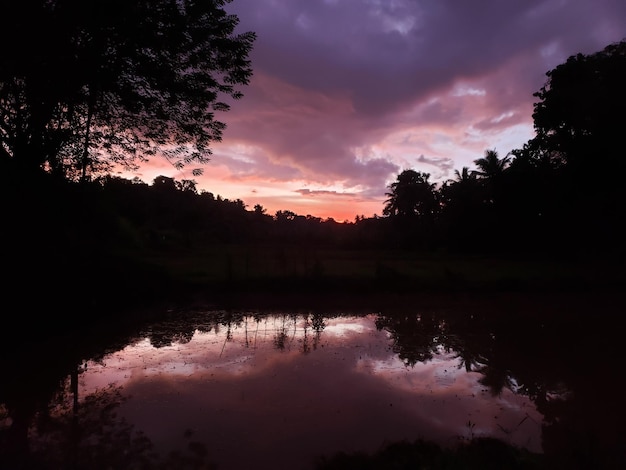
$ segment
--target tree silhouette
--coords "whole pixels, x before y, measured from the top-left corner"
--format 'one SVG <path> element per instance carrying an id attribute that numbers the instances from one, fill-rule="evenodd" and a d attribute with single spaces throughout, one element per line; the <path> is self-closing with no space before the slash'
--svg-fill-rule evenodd
<path id="1" fill-rule="evenodd" d="M 588 55 L 579 54 L 569 57 L 566 62 L 547 72 L 548 81 L 534 96 L 540 100 L 534 104 L 533 120 L 535 129 L 545 149 L 561 152 L 568 165 L 580 167 L 591 164 L 602 162 L 622 168 L 626 166 L 619 150 L 623 147 L 622 134 L 626 118 L 623 112 L 626 101 L 626 90 L 623 84 L 626 80 L 626 40 L 608 46 L 601 51 Z"/>
<path id="2" fill-rule="evenodd" d="M 177 2 L 166 0 L 148 2 L 137 0 L 90 1 L 70 0 L 29 0 L 24 2 L 2 2 L 0 10 L 3 26 L 0 30 L 0 42 L 10 45 L 0 59 L 0 113 L 3 125 L 0 131 L 0 159 L 31 171 L 43 168 L 71 179 L 87 179 L 88 173 L 107 169 L 116 164 L 131 166 L 160 152 L 178 168 L 186 164 L 206 162 L 210 154 L 209 143 L 221 139 L 225 124 L 215 119 L 215 112 L 228 110 L 230 105 L 225 101 L 241 98 L 238 86 L 247 84 L 252 72 L 248 56 L 255 38 L 254 33 L 234 34 L 238 18 L 225 12 L 223 6 L 231 0 Z M 20 40 L 25 30 L 38 32 L 40 39 Z"/>
<path id="3" fill-rule="evenodd" d="M 623 225 L 626 190 L 622 180 L 626 165 L 624 157 L 623 130 L 626 125 L 626 116 L 623 111 L 626 107 L 626 41 L 609 45 L 600 51 L 589 55 L 579 54 L 569 57 L 566 62 L 547 72 L 548 82 L 534 95 L 539 101 L 534 105 L 533 120 L 537 136 L 529 143 L 552 155 L 556 155 L 562 163 L 560 171 L 560 191 L 563 196 L 558 208 L 562 215 L 558 225 L 564 227 L 562 236 L 574 247 L 581 246 L 588 252 L 595 250 L 606 251 L 607 247 L 623 252 L 626 248 Z M 597 176 L 589 177 L 590 172 L 596 172 Z"/>
<path id="4" fill-rule="evenodd" d="M 510 232 L 512 214 L 509 213 L 504 200 L 507 189 L 505 179 L 507 168 L 511 159 L 510 155 L 500 158 L 496 149 L 488 149 L 481 158 L 474 160 L 482 187 L 484 218 L 482 222 L 486 236 L 482 245 L 490 251 L 503 249 L 505 242 L 505 238 Z"/>
<path id="5" fill-rule="evenodd" d="M 389 185 L 390 192 L 386 193 L 387 199 L 386 204 L 383 210 L 383 215 L 388 216 L 413 217 L 415 216 L 426 217 L 432 217 L 437 209 L 437 201 L 435 189 L 435 184 L 429 182 L 430 174 L 408 169 L 402 172 L 398 175 L 396 181 Z"/>
<path id="6" fill-rule="evenodd" d="M 476 171 L 470 171 L 468 167 L 464 166 L 461 171 L 457 170 L 453 170 L 456 177 L 456 182 L 462 184 L 466 184 L 472 182 L 476 179 Z"/>
<path id="7" fill-rule="evenodd" d="M 439 190 L 442 204 L 442 224 L 447 242 L 454 251 L 470 251 L 479 247 L 484 239 L 485 221 L 484 186 L 478 176 L 478 171 L 472 171 L 467 167 L 463 167 L 461 171 L 455 170 L 455 179 L 446 181 Z"/>
<path id="8" fill-rule="evenodd" d="M 511 157 L 507 155 L 507 156 L 501 159 L 495 149 L 490 149 L 485 151 L 484 157 L 474 160 L 474 164 L 479 168 L 477 174 L 485 178 L 492 180 L 499 177 L 504 171 L 510 161 Z"/>

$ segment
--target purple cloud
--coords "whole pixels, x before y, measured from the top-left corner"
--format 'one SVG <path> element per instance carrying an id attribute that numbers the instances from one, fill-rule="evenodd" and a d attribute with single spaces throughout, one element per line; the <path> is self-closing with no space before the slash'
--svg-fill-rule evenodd
<path id="1" fill-rule="evenodd" d="M 497 148 L 502 155 L 520 146 L 533 135 L 532 119 L 533 94 L 544 85 L 547 72 L 575 53 L 591 53 L 623 38 L 626 27 L 626 2 L 615 0 L 520 0 L 506 1 L 496 0 L 419 2 L 412 0 L 234 0 L 226 9 L 240 17 L 240 31 L 256 31 L 258 38 L 251 56 L 254 75 L 243 96 L 223 118 L 227 124 L 223 142 L 215 145 L 212 165 L 224 165 L 228 170 L 219 172 L 221 188 L 228 181 L 266 182 L 265 195 L 269 198 L 270 182 L 279 190 L 292 192 L 309 185 L 316 190 L 299 196 L 321 199 L 320 192 L 360 194 L 369 204 L 367 211 L 354 206 L 354 214 L 369 213 L 377 203 L 381 212 L 387 186 L 402 169 L 409 167 L 432 173 L 434 180 L 444 181 L 454 169 L 469 166 L 489 148 Z M 201 183 L 208 186 L 212 184 L 210 165 Z"/>

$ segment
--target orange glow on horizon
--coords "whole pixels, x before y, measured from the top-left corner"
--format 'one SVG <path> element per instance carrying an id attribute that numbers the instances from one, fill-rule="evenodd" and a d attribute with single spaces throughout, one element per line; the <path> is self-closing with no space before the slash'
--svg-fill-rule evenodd
<path id="1" fill-rule="evenodd" d="M 353 222 L 356 216 L 372 217 L 381 214 L 384 204 L 384 196 L 377 200 L 364 198 L 356 194 L 346 194 L 330 191 L 311 191 L 311 194 L 304 194 L 293 188 L 300 188 L 307 183 L 292 182 L 268 181 L 254 176 L 236 177 L 223 165 L 217 165 L 206 168 L 201 176 L 194 177 L 189 170 L 178 171 L 165 161 L 156 162 L 145 165 L 137 172 L 120 172 L 119 176 L 130 179 L 137 177 L 149 186 L 157 176 L 167 176 L 176 180 L 191 179 L 196 181 L 198 192 L 209 192 L 224 199 L 243 201 L 247 210 L 252 211 L 255 205 L 260 204 L 268 215 L 274 215 L 278 211 L 290 211 L 298 215 L 318 217 L 324 220 L 331 218 L 338 222 Z"/>

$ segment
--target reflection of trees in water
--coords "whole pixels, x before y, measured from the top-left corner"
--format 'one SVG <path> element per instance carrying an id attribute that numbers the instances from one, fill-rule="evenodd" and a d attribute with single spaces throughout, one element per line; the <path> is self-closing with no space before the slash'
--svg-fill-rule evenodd
<path id="1" fill-rule="evenodd" d="M 407 366 L 412 367 L 419 362 L 427 362 L 431 360 L 438 347 L 441 343 L 437 340 L 444 334 L 444 325 L 434 315 L 426 314 L 417 313 L 398 316 L 379 316 L 376 320 L 376 326 L 378 330 L 386 330 L 391 336 L 393 342 L 392 349 L 403 362 Z"/>
<path id="2" fill-rule="evenodd" d="M 421 312 L 401 315 L 379 315 L 376 320 L 377 328 L 388 332 L 392 341 L 392 349 L 408 368 L 420 363 L 428 362 L 441 351 L 452 352 L 459 361 L 458 367 L 470 372 L 477 372 L 482 375 L 480 383 L 488 387 L 494 396 L 499 395 L 505 388 L 518 392 L 516 374 L 524 372 L 528 367 L 513 369 L 515 365 L 520 365 L 527 357 L 520 358 L 521 349 L 514 349 L 520 346 L 519 334 L 529 335 L 521 340 L 529 345 L 528 338 L 536 338 L 536 334 L 532 333 L 515 321 L 507 323 L 501 322 L 491 322 L 479 315 L 458 315 L 448 316 L 440 312 Z M 529 392 L 538 388 L 530 383 L 523 390 Z M 534 379 L 536 370 L 533 370 L 529 377 Z"/>
<path id="3" fill-rule="evenodd" d="M 495 397 L 505 389 L 528 396 L 544 416 L 542 438 L 547 468 L 590 469 L 626 469 L 626 418 L 620 393 L 625 384 L 614 358 L 622 356 L 622 342 L 615 324 L 619 304 L 573 302 L 556 306 L 533 306 L 535 310 L 509 305 L 501 311 L 477 313 L 468 312 L 425 314 L 381 315 L 376 322 L 378 328 L 388 331 L 393 342 L 393 349 L 408 367 L 431 360 L 438 348 L 455 352 L 460 368 L 481 374 L 480 383 L 486 386 Z"/>
<path id="4" fill-rule="evenodd" d="M 75 364 L 82 364 L 85 356 L 97 363 L 110 352 L 118 351 L 147 337 L 153 346 L 160 347 L 190 342 L 196 332 L 220 332 L 226 327 L 225 338 L 233 340 L 233 331 L 252 319 L 258 325 L 267 315 L 230 312 L 219 312 L 209 315 L 205 312 L 193 312 L 189 315 L 174 312 L 169 319 L 146 326 L 143 332 L 127 334 L 123 332 L 101 331 L 97 337 L 82 336 L 62 345 L 41 343 L 24 345 L 21 354 L 0 354 L 0 366 L 3 376 L 0 386 L 0 468 L 27 469 L 65 468 L 73 461 L 78 463 L 72 468 L 207 468 L 206 453 L 199 444 L 190 443 L 190 454 L 173 454 L 158 462 L 153 461 L 149 467 L 140 465 L 140 459 L 149 459 L 149 444 L 144 437 L 133 432 L 127 424 L 115 418 L 119 395 L 110 390 L 87 397 L 78 405 L 78 370 Z M 137 457 L 136 466 L 132 466 L 131 456 Z M 86 460 L 93 457 L 91 465 L 82 465 Z"/>
<path id="5" fill-rule="evenodd" d="M 323 331 L 326 326 L 326 319 L 334 316 L 316 312 L 294 313 L 270 313 L 225 311 L 207 312 L 185 312 L 178 314 L 169 319 L 150 326 L 144 333 L 154 347 L 159 348 L 169 346 L 176 343 L 185 344 L 191 341 L 196 332 L 208 333 L 212 331 L 217 335 L 223 334 L 225 328 L 224 347 L 227 342 L 235 341 L 235 331 L 242 330 L 243 344 L 246 348 L 255 346 L 262 322 L 264 324 L 263 333 L 268 334 L 268 320 L 271 324 L 272 343 L 277 350 L 287 350 L 295 340 L 301 343 L 301 352 L 307 353 L 317 348 Z"/>
<path id="6" fill-rule="evenodd" d="M 186 435 L 188 446 L 185 452 L 173 452 L 164 456 L 158 453 L 149 439 L 117 414 L 118 408 L 124 401 L 120 388 L 110 386 L 87 396 L 77 405 L 73 379 L 69 379 L 58 392 L 49 407 L 40 410 L 29 430 L 29 446 L 20 453 L 5 454 L 10 460 L 5 459 L 2 463 L 16 469 L 55 469 L 70 468 L 79 470 L 137 468 L 163 469 L 174 468 L 215 468 L 208 459 L 208 452 L 204 445 L 190 440 L 192 436 Z"/>
<path id="7" fill-rule="evenodd" d="M 285 314 L 278 317 L 274 317 L 274 337 L 273 344 L 279 350 L 284 350 L 291 344 L 297 341 L 301 343 L 300 351 L 306 354 L 318 348 L 322 332 L 326 326 L 324 315 L 317 313 L 292 314 Z M 278 320 L 278 325 L 275 324 Z"/>
<path id="8" fill-rule="evenodd" d="M 528 396 L 543 415 L 543 448 L 551 468 L 563 468 L 564 461 L 571 468 L 619 468 L 626 460 L 626 438 L 620 393 L 624 384 L 613 360 L 621 354 L 621 343 L 611 318 L 615 308 L 606 308 L 608 315 L 601 317 L 599 308 L 589 311 L 568 309 L 536 313 L 508 311 L 491 313 L 478 311 L 444 312 L 422 312 L 406 314 L 380 314 L 376 320 L 376 327 L 389 333 L 394 351 L 407 367 L 431 360 L 442 350 L 456 355 L 459 368 L 481 374 L 481 381 L 495 396 L 507 388 Z M 138 458 L 151 458 L 150 442 L 115 417 L 120 395 L 112 389 L 87 398 L 73 411 L 78 370 L 72 364 L 81 364 L 77 357 L 95 357 L 84 352 L 65 357 L 59 354 L 58 364 L 54 363 L 47 347 L 42 355 L 25 362 L 13 356 L 0 358 L 4 375 L 0 395 L 1 412 L 0 449 L 2 456 L 28 455 L 28 442 L 38 437 L 35 457 L 43 461 L 45 452 L 53 452 L 55 460 L 74 451 L 79 458 L 88 458 L 87 452 L 113 461 L 121 455 L 113 447 L 120 446 Z M 274 347 L 284 351 L 297 343 L 297 349 L 305 354 L 316 349 L 328 320 L 337 316 L 311 312 L 279 315 L 227 311 L 210 313 L 198 312 L 187 315 L 173 315 L 170 320 L 153 325 L 146 330 L 152 344 L 158 347 L 190 341 L 196 332 L 223 334 L 226 341 L 241 341 L 244 346 L 255 348 L 259 334 L 270 338 Z M 69 381 L 56 398 L 67 407 L 54 409 L 48 406 L 61 377 L 68 377 L 68 370 L 73 372 L 74 382 Z M 170 455 L 168 459 L 206 459 L 207 450 L 193 444 L 190 455 Z M 112 347 L 98 348 L 100 356 Z M 39 364 L 36 374 L 28 363 Z M 599 350 L 606 360 L 597 360 Z"/>
<path id="9" fill-rule="evenodd" d="M 169 346 L 174 343 L 185 344 L 189 342 L 197 331 L 205 333 L 213 331 L 217 334 L 225 327 L 227 340 L 232 340 L 232 328 L 240 326 L 243 321 L 243 315 L 237 312 L 219 311 L 214 312 L 192 311 L 186 312 L 171 312 L 170 316 L 166 320 L 156 323 L 150 325 L 144 333 L 152 345 L 157 348 Z"/>
<path id="10" fill-rule="evenodd" d="M 42 429 L 55 421 L 48 418 L 51 412 L 50 403 L 55 403 L 55 397 L 71 397 L 70 406 L 76 408 L 78 375 L 84 357 L 92 357 L 96 362 L 108 351 L 118 350 L 135 340 L 135 336 L 124 331 L 122 327 L 117 334 L 92 336 L 88 334 L 80 335 L 68 335 L 64 338 L 44 340 L 16 345 L 0 354 L 0 370 L 2 374 L 0 385 L 0 401 L 5 411 L 5 417 L 0 428 L 0 465 L 5 465 L 9 468 L 31 468 L 11 465 L 28 457 L 30 450 L 31 434 L 37 425 Z M 48 468 L 44 466 L 32 468 Z"/>
<path id="11" fill-rule="evenodd" d="M 279 318 L 279 325 L 274 324 L 274 336 L 273 343 L 276 348 L 280 350 L 284 350 L 288 342 L 287 325 L 287 315 L 281 315 Z M 276 317 L 273 321 L 276 322 Z"/>
<path id="12" fill-rule="evenodd" d="M 460 350 L 453 347 L 450 349 L 456 352 L 455 358 L 459 360 L 459 369 L 464 368 L 466 372 L 470 372 L 479 370 L 479 368 L 482 368 L 486 361 L 486 358 L 482 356 L 479 352 L 470 349 L 466 349 Z"/>
<path id="13" fill-rule="evenodd" d="M 306 354 L 317 349 L 320 341 L 322 331 L 323 331 L 326 325 L 324 316 L 318 313 L 304 315 L 303 337 L 302 344 L 302 352 Z M 313 332 L 312 339 L 308 333 L 310 328 Z"/>

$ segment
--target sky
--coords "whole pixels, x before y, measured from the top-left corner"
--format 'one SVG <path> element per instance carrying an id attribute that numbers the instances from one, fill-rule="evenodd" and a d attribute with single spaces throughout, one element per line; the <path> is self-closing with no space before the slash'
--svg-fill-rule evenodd
<path id="1" fill-rule="evenodd" d="M 235 0 L 225 8 L 240 18 L 237 32 L 254 31 L 258 35 L 251 55 L 253 78 L 242 90 L 245 96 L 218 118 L 227 124 L 222 141 L 213 145 L 213 154 L 201 177 L 192 177 L 190 167 L 180 173 L 163 161 L 153 161 L 134 174 L 149 184 L 158 175 L 197 180 L 197 188 L 232 200 L 241 199 L 250 211 L 258 203 L 272 216 L 278 209 L 338 221 L 353 221 L 356 215 L 381 215 L 389 185 L 406 168 L 429 173 L 431 182 L 440 183 L 455 176 L 454 171 L 469 167 L 489 149 L 495 149 L 501 157 L 518 148 L 534 136 L 532 117 L 534 94 L 546 83 L 546 73 L 576 53 L 595 53 L 609 44 L 626 39 L 626 1 L 617 0 Z"/>

